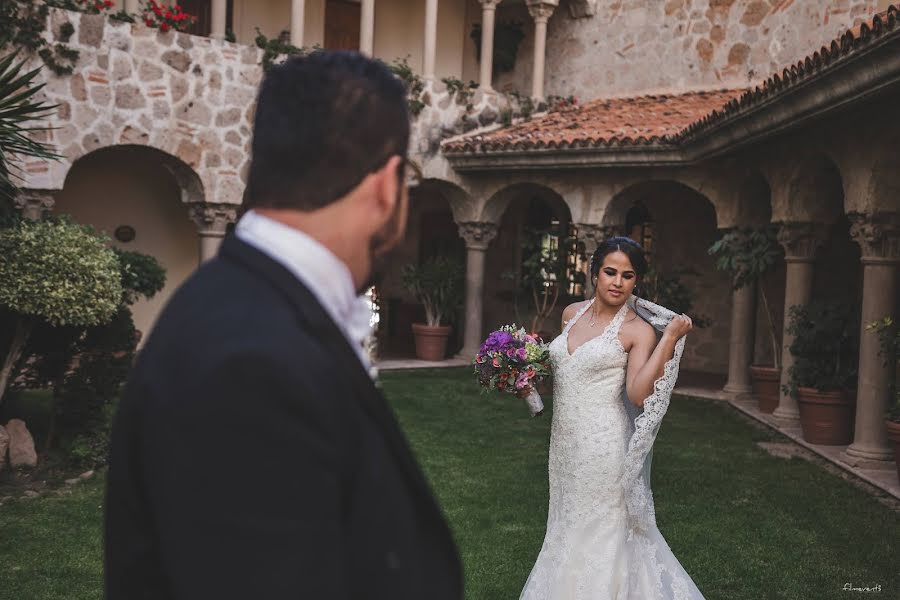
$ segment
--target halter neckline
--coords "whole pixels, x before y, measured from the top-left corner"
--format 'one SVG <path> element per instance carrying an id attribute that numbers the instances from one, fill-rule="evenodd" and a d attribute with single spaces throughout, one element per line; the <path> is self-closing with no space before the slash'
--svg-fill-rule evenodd
<path id="1" fill-rule="evenodd" d="M 627 312 L 628 302 L 624 302 L 610 321 L 599 334 L 590 338 L 582 343 L 572 352 L 569 351 L 568 337 L 569 332 L 588 309 L 594 304 L 596 297 L 593 297 L 585 306 L 581 308 L 567 325 L 564 332 L 564 337 L 565 349 L 567 357 L 571 357 L 575 355 L 579 349 L 599 338 L 605 337 L 611 332 L 617 335 L 619 327 Z"/>

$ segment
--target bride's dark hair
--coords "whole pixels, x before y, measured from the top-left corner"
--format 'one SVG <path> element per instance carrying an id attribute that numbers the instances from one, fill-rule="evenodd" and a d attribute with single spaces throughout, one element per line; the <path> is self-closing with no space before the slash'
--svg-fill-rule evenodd
<path id="1" fill-rule="evenodd" d="M 591 258 L 589 271 L 592 283 L 596 286 L 596 281 L 605 256 L 613 252 L 620 251 L 627 255 L 632 265 L 639 280 L 645 275 L 648 269 L 648 264 L 646 259 L 645 252 L 641 246 L 631 238 L 623 236 L 616 236 L 606 240 L 599 245 L 593 254 Z"/>

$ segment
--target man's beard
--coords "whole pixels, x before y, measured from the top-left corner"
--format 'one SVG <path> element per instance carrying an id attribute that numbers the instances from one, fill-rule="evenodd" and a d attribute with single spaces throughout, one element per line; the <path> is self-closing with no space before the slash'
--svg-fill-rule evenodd
<path id="1" fill-rule="evenodd" d="M 401 205 L 404 201 L 402 188 L 398 193 L 398 199 L 393 213 L 388 221 L 371 239 L 369 244 L 370 264 L 370 272 L 368 277 L 357 291 L 357 295 L 363 295 L 371 286 L 376 286 L 381 282 L 388 271 L 393 259 L 399 252 L 400 242 L 404 236 L 406 225 L 405 220 L 400 217 L 406 208 Z"/>

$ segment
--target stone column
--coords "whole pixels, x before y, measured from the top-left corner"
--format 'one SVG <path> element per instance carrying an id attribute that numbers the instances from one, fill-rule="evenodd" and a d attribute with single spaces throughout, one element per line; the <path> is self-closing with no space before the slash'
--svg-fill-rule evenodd
<path id="1" fill-rule="evenodd" d="M 438 13 L 438 0 L 426 0 L 425 22 L 424 43 L 423 77 L 428 80 L 435 80 L 435 74 Z"/>
<path id="2" fill-rule="evenodd" d="M 850 213 L 851 235 L 861 248 L 861 262 L 863 266 L 863 289 L 855 430 L 853 443 L 846 449 L 844 459 L 857 466 L 881 466 L 886 468 L 893 457 L 892 450 L 886 437 L 885 419 L 894 367 L 885 363 L 884 357 L 879 355 L 880 346 L 878 336 L 866 329 L 866 324 L 894 314 L 898 289 L 898 266 L 900 262 L 900 213 L 882 213 L 872 214 Z"/>
<path id="3" fill-rule="evenodd" d="M 124 10 L 130 14 L 134 14 L 138 12 L 140 3 L 139 0 L 124 0 Z"/>
<path id="4" fill-rule="evenodd" d="M 375 9 L 374 4 L 375 0 L 361 0 L 361 7 L 360 40 L 360 52 L 368 56 L 373 56 L 374 52 L 374 33 Z"/>
<path id="5" fill-rule="evenodd" d="M 50 212 L 56 203 L 52 192 L 48 190 L 21 190 L 15 198 L 14 203 L 15 208 L 21 212 L 23 218 L 33 221 L 38 221 L 42 220 L 46 213 Z"/>
<path id="6" fill-rule="evenodd" d="M 496 8 L 501 0 L 479 0 L 482 6 L 482 26 L 481 49 L 480 75 L 479 84 L 481 90 L 487 91 L 492 89 L 493 50 Z"/>
<path id="7" fill-rule="evenodd" d="M 227 0 L 212 0 L 211 13 L 211 28 L 210 37 L 214 39 L 221 40 L 225 39 L 226 29 Z"/>
<path id="8" fill-rule="evenodd" d="M 540 101 L 544 99 L 544 84 L 546 49 L 547 23 L 558 4 L 558 0 L 528 0 L 528 10 L 535 22 L 534 51 L 532 86 L 532 97 Z"/>
<path id="9" fill-rule="evenodd" d="M 497 235 L 498 227 L 496 223 L 471 221 L 458 223 L 460 235 L 465 241 L 467 249 L 465 319 L 464 342 L 463 348 L 459 356 L 473 358 L 481 345 L 483 333 L 483 294 L 486 251 L 490 243 Z"/>
<path id="10" fill-rule="evenodd" d="M 752 391 L 749 367 L 752 363 L 755 340 L 757 304 L 757 285 L 755 281 L 732 291 L 731 324 L 729 347 L 729 360 L 728 379 L 723 389 L 724 392 L 738 396 L 748 394 Z"/>
<path id="11" fill-rule="evenodd" d="M 790 307 L 797 305 L 806 305 L 809 301 L 812 290 L 815 254 L 825 237 L 825 225 L 807 222 L 781 222 L 778 234 L 778 240 L 785 249 L 786 275 L 784 310 L 784 332 L 782 338 L 782 353 L 780 385 L 785 386 L 789 383 L 788 372 L 793 360 L 789 349 L 794 337 L 787 332 L 790 321 Z M 793 425 L 799 422 L 799 410 L 796 400 L 782 390 L 780 394 L 779 405 L 772 414 L 785 425 Z"/>
<path id="12" fill-rule="evenodd" d="M 624 225 L 620 226 L 616 225 L 606 225 L 583 223 L 576 223 L 577 234 L 579 241 L 583 242 L 585 246 L 585 254 L 587 258 L 585 269 L 586 281 L 584 289 L 584 295 L 585 299 L 593 298 L 594 290 L 590 275 L 590 260 L 600 243 L 624 230 Z"/>
<path id="13" fill-rule="evenodd" d="M 236 221 L 237 206 L 228 204 L 202 203 L 189 204 L 189 216 L 195 223 L 198 229 L 199 239 L 199 254 L 201 263 L 215 257 L 226 233 L 227 225 Z"/>
<path id="14" fill-rule="evenodd" d="M 292 0 L 291 5 L 291 24 L 290 28 L 291 44 L 297 47 L 303 47 L 304 43 L 305 9 L 305 0 Z"/>

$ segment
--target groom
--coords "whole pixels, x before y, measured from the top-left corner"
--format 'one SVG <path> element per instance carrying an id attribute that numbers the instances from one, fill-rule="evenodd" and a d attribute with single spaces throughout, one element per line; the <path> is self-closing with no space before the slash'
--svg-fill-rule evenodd
<path id="1" fill-rule="evenodd" d="M 134 368 L 114 424 L 106 505 L 106 591 L 108 600 L 205 599 L 460 599 L 463 595 L 461 566 L 451 533 L 387 403 L 370 378 L 358 323 L 366 318 L 358 295 L 376 281 L 389 251 L 404 235 L 407 213 L 405 166 L 409 129 L 404 87 L 383 65 L 355 53 L 320 52 L 273 67 L 259 90 L 244 215 L 216 258 L 201 267 L 175 294 L 158 320 Z"/>

